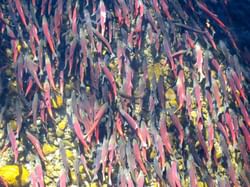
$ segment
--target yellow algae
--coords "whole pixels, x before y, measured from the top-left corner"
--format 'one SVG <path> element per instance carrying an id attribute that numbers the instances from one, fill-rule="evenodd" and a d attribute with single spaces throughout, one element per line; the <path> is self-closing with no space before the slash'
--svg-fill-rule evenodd
<path id="1" fill-rule="evenodd" d="M 140 104 L 135 104 L 135 108 L 134 111 L 135 109 L 135 114 L 139 114 L 138 115 L 140 114 L 142 110 Z"/>
<path id="2" fill-rule="evenodd" d="M 190 185 L 189 184 L 190 182 L 188 178 L 185 178 L 183 181 L 183 185 L 182 183 L 183 187 L 189 187 Z"/>
<path id="3" fill-rule="evenodd" d="M 65 116 L 62 121 L 61 120 L 58 124 L 58 128 L 63 131 L 66 127 L 67 125 L 67 121 L 68 123 L 67 118 L 66 116 Z"/>
<path id="4" fill-rule="evenodd" d="M 84 173 L 84 169 L 83 165 L 80 165 L 79 167 L 79 171 L 80 173 Z"/>
<path id="5" fill-rule="evenodd" d="M 199 187 L 207 187 L 207 184 L 205 182 L 199 181 L 198 180 L 197 185 Z"/>
<path id="6" fill-rule="evenodd" d="M 51 179 L 47 176 L 45 176 L 44 178 L 44 182 L 46 185 L 50 185 L 48 184 L 51 183 Z"/>
<path id="7" fill-rule="evenodd" d="M 121 77 L 119 75 L 114 77 L 115 81 L 119 88 L 120 86 L 121 88 L 122 81 Z"/>
<path id="8" fill-rule="evenodd" d="M 178 106 L 178 104 L 176 100 L 170 100 L 169 103 L 171 106 L 176 107 Z"/>
<path id="9" fill-rule="evenodd" d="M 162 70 L 161 65 L 162 64 L 158 63 L 154 65 L 154 71 L 156 78 L 157 83 L 159 79 L 162 74 Z"/>
<path id="10" fill-rule="evenodd" d="M 47 143 L 43 145 L 42 149 L 45 156 L 55 152 L 57 149 L 57 147 L 53 145 L 49 144 L 48 145 Z"/>
<path id="11" fill-rule="evenodd" d="M 148 72 L 148 77 L 150 81 L 152 80 L 154 72 L 153 68 L 153 64 L 150 64 L 150 66 L 149 64 L 147 68 Z"/>
<path id="12" fill-rule="evenodd" d="M 196 125 L 197 113 L 196 111 L 192 111 L 191 114 L 191 119 L 194 125 Z"/>
<path id="13" fill-rule="evenodd" d="M 116 58 L 115 60 L 113 60 L 110 64 L 109 62 L 108 66 L 112 71 L 116 71 L 117 65 L 118 63 L 116 62 L 118 62 Z"/>
<path id="14" fill-rule="evenodd" d="M 207 120 L 209 116 L 209 114 L 206 108 L 202 108 L 202 114 L 204 118 L 204 120 Z"/>
<path id="15" fill-rule="evenodd" d="M 22 47 L 20 42 L 18 42 L 17 47 L 17 51 L 20 52 Z"/>
<path id="16" fill-rule="evenodd" d="M 53 108 L 57 108 L 56 100 L 52 98 L 51 100 L 52 106 Z"/>
<path id="17" fill-rule="evenodd" d="M 70 171 L 70 173 L 71 179 L 73 184 L 77 184 L 77 177 L 75 173 L 76 172 Z"/>
<path id="18" fill-rule="evenodd" d="M 17 129 L 17 125 L 15 120 L 11 120 L 9 123 L 10 127 L 12 130 L 16 130 Z"/>
<path id="19" fill-rule="evenodd" d="M 92 182 L 86 186 L 90 187 L 98 187 L 97 183 L 95 182 Z"/>
<path id="20" fill-rule="evenodd" d="M 51 99 L 53 108 L 57 109 L 62 107 L 63 103 L 63 98 L 60 94 L 56 94 L 55 96 L 56 97 Z"/>
<path id="21" fill-rule="evenodd" d="M 216 72 L 212 70 L 211 71 L 211 76 L 212 78 L 216 78 Z"/>
<path id="22" fill-rule="evenodd" d="M 73 160 L 74 158 L 73 152 L 67 149 L 66 149 L 65 153 L 66 151 L 66 156 L 69 160 Z"/>
<path id="23" fill-rule="evenodd" d="M 29 181 L 29 173 L 27 169 L 23 166 L 19 165 L 6 165 L 1 167 L 0 168 L 0 177 L 11 186 L 16 187 L 27 185 Z"/>
<path id="24" fill-rule="evenodd" d="M 56 130 L 56 136 L 58 137 L 62 137 L 64 135 L 64 131 L 63 131 L 58 128 Z"/>
<path id="25" fill-rule="evenodd" d="M 57 94 L 56 97 L 56 102 L 58 106 L 59 109 L 63 104 L 63 98 L 61 94 Z"/>
<path id="26" fill-rule="evenodd" d="M 153 182 L 149 185 L 152 187 L 159 187 L 160 186 L 159 182 Z"/>
<path id="27" fill-rule="evenodd" d="M 65 89 L 72 90 L 73 89 L 73 85 L 71 81 L 67 84 L 65 84 Z"/>
<path id="28" fill-rule="evenodd" d="M 107 52 L 104 48 L 102 51 L 102 55 L 105 56 Z"/>
<path id="29" fill-rule="evenodd" d="M 98 186 L 97 183 L 93 182 L 95 183 L 91 183 L 90 186 L 91 187 L 97 187 Z"/>
<path id="30" fill-rule="evenodd" d="M 166 91 L 165 96 L 165 98 L 168 100 L 176 100 L 176 95 L 175 91 L 171 88 L 170 88 Z"/>
<path id="31" fill-rule="evenodd" d="M 164 66 L 168 65 L 166 64 L 166 60 L 167 59 L 161 58 L 159 63 L 163 66 Z"/>
<path id="32" fill-rule="evenodd" d="M 153 149 L 150 153 L 150 158 L 152 159 L 156 157 L 157 155 L 157 154 L 156 150 Z"/>
<path id="33" fill-rule="evenodd" d="M 183 160 L 179 159 L 181 160 L 178 160 L 178 168 L 179 170 L 183 170 L 184 168 Z"/>
<path id="34" fill-rule="evenodd" d="M 220 146 L 217 141 L 214 143 L 214 147 L 215 149 L 216 155 L 215 155 L 217 159 L 221 158 L 222 156 L 222 150 Z"/>
<path id="35" fill-rule="evenodd" d="M 11 80 L 8 85 L 8 90 L 9 88 L 10 92 L 17 92 L 17 84 L 15 80 Z"/>
<path id="36" fill-rule="evenodd" d="M 149 64 L 148 67 L 148 77 L 150 81 L 152 80 L 154 76 L 155 76 L 157 83 L 159 79 L 162 74 L 162 68 L 160 63 L 155 63 L 157 64 Z"/>
<path id="37" fill-rule="evenodd" d="M 86 93 L 90 93 L 90 86 L 86 86 Z"/>
<path id="38" fill-rule="evenodd" d="M 145 176 L 145 182 L 147 185 L 150 181 L 148 177 L 149 176 Z"/>

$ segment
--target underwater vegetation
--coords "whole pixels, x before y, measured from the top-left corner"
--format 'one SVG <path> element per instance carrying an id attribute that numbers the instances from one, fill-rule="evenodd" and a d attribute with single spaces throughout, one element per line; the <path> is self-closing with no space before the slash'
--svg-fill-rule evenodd
<path id="1" fill-rule="evenodd" d="M 83 1 L 77 0 L 8 0 L 0 3 L 0 99 L 0 186 L 64 186 L 139 186 L 193 186 L 250 186 L 250 168 L 249 163 L 250 141 L 249 93 L 250 69 L 246 64 L 250 53 L 244 48 L 244 56 L 235 36 L 229 25 L 229 17 L 220 18 L 212 7 L 211 3 L 226 11 L 231 1 L 161 0 L 116 0 L 112 1 L 102 0 Z"/>

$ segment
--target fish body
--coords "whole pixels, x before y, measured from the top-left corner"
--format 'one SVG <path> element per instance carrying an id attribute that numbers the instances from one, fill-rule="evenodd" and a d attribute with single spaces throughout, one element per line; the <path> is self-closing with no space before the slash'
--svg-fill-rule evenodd
<path id="1" fill-rule="evenodd" d="M 217 49 L 217 47 L 214 41 L 213 37 L 205 27 L 205 35 L 212 46 L 216 51 Z"/>
<path id="2" fill-rule="evenodd" d="M 238 100 L 238 104 L 240 108 L 242 114 L 247 125 L 250 127 L 250 118 L 247 110 L 245 106 L 239 98 Z"/>
<path id="3" fill-rule="evenodd" d="M 86 149 L 88 151 L 90 150 L 89 146 L 86 142 L 83 135 L 80 125 L 80 124 L 75 116 L 73 116 L 73 127 L 77 137 L 78 137 L 79 140 Z"/>
<path id="4" fill-rule="evenodd" d="M 211 154 L 211 150 L 212 151 L 214 144 L 214 138 L 215 134 L 214 129 L 214 125 L 211 120 L 209 116 L 208 121 L 208 128 L 207 126 L 208 130 L 208 149 Z"/>
<path id="5" fill-rule="evenodd" d="M 75 50 L 77 45 L 77 38 L 75 37 L 72 41 L 70 46 L 69 55 L 69 69 L 68 76 L 70 76 L 72 71 L 74 59 Z"/>
<path id="6" fill-rule="evenodd" d="M 100 34 L 102 33 L 100 33 L 96 30 L 93 28 L 92 29 L 93 33 L 105 44 L 111 54 L 111 57 L 113 55 L 113 51 L 111 46 L 107 39 L 103 36 Z"/>
<path id="7" fill-rule="evenodd" d="M 160 118 L 160 133 L 162 140 L 163 143 L 165 147 L 167 153 L 168 152 L 170 154 L 172 153 L 172 149 L 171 144 L 169 138 L 169 137 L 166 126 L 166 119 L 163 113 Z"/>
<path id="8" fill-rule="evenodd" d="M 59 74 L 59 88 L 61 96 L 63 97 L 64 93 L 64 72 L 62 69 Z"/>
<path id="9" fill-rule="evenodd" d="M 33 81 L 32 77 L 29 77 L 28 81 L 28 85 L 27 85 L 25 93 L 25 98 L 30 92 L 34 82 Z"/>
<path id="10" fill-rule="evenodd" d="M 231 70 L 231 74 L 234 81 L 237 89 L 239 90 L 240 94 L 244 101 L 247 101 L 247 97 L 245 93 L 244 88 L 242 84 L 242 82 L 237 74 L 234 70 Z"/>
<path id="11" fill-rule="evenodd" d="M 122 13 L 121 9 L 118 5 L 116 1 L 114 3 L 114 12 L 116 17 L 117 17 L 119 25 L 121 25 L 123 21 Z"/>
<path id="12" fill-rule="evenodd" d="M 170 47 L 169 41 L 167 37 L 165 36 L 163 39 L 163 44 L 165 51 L 167 57 L 170 62 L 172 71 L 173 71 L 175 76 L 177 77 L 177 71 L 176 67 L 177 69 L 175 62 L 174 64 L 174 59 L 173 59 Z M 167 35 L 163 32 L 165 31 L 160 31 L 164 33 L 164 35 Z"/>
<path id="13" fill-rule="evenodd" d="M 36 165 L 35 169 L 38 182 L 39 186 L 40 187 L 44 187 L 44 184 L 43 171 L 41 164 L 37 164 L 39 165 Z"/>
<path id="14" fill-rule="evenodd" d="M 26 131 L 26 135 L 29 140 L 35 148 L 40 158 L 44 161 L 46 160 L 45 156 L 44 155 L 39 141 L 35 136 L 30 133 L 31 132 Z"/>
<path id="15" fill-rule="evenodd" d="M 202 10 L 212 18 L 221 28 L 225 30 L 226 28 L 225 24 L 216 16 L 218 15 L 216 15 L 209 10 L 205 4 L 201 2 L 197 2 L 197 4 L 201 10 Z"/>
<path id="16" fill-rule="evenodd" d="M 102 64 L 102 69 L 108 80 L 112 88 L 112 92 L 113 92 L 115 99 L 117 96 L 117 90 L 116 83 L 114 77 L 112 73 L 107 67 L 105 64 Z"/>
<path id="17" fill-rule="evenodd" d="M 57 40 L 57 44 L 60 44 L 60 40 L 61 26 L 62 22 L 63 6 L 63 0 L 59 0 L 58 2 L 57 0 L 57 6 L 55 10 L 54 21 L 54 30 L 53 32 L 55 33 Z"/>
<path id="18" fill-rule="evenodd" d="M 204 151 L 205 156 L 208 161 L 209 158 L 208 149 L 204 138 L 202 133 L 203 125 L 201 120 L 198 120 L 197 124 L 196 128 L 197 126 L 197 135 L 199 142 L 201 146 Z"/>
<path id="19" fill-rule="evenodd" d="M 173 161 L 171 166 L 168 170 L 166 176 L 168 180 L 170 186 L 173 187 L 181 187 L 180 179 L 179 179 L 177 171 L 177 165 L 176 161 Z"/>
<path id="20" fill-rule="evenodd" d="M 32 187 L 39 187 L 39 186 L 37 178 L 35 171 L 33 171 L 32 173 L 31 171 L 30 178 L 30 182 Z"/>
<path id="21" fill-rule="evenodd" d="M 12 150 L 14 154 L 14 159 L 15 163 L 17 163 L 18 155 L 18 146 L 15 135 L 12 129 L 10 128 L 8 128 L 8 134 L 11 145 Z"/>
<path id="22" fill-rule="evenodd" d="M 26 55 L 25 58 L 26 61 L 25 66 L 27 68 L 34 79 L 34 80 L 40 89 L 43 90 L 43 88 L 38 76 L 37 72 L 38 70 L 38 64 L 37 64 L 33 62 L 32 61 L 29 56 Z"/>
<path id="23" fill-rule="evenodd" d="M 15 0 L 16 7 L 19 14 L 23 23 L 27 29 L 27 23 L 25 17 L 25 15 L 22 8 L 22 4 L 21 4 L 20 0 Z"/>
<path id="24" fill-rule="evenodd" d="M 161 168 L 163 171 L 166 162 L 165 155 L 164 146 L 161 138 L 159 134 L 157 133 L 153 135 L 155 136 L 154 137 L 155 145 L 158 151 L 159 155 L 159 160 Z"/>
<path id="25" fill-rule="evenodd" d="M 218 82 L 216 80 L 212 79 L 212 86 L 213 94 L 215 98 L 217 104 L 217 108 L 220 109 L 222 105 L 222 101 L 220 92 Z"/>
<path id="26" fill-rule="evenodd" d="M 143 187 L 144 185 L 144 176 L 142 172 L 141 171 L 137 177 L 136 181 L 136 185 L 139 187 Z"/>
<path id="27" fill-rule="evenodd" d="M 124 133 L 122 129 L 122 123 L 120 113 L 117 113 L 116 115 L 115 122 L 116 120 L 115 124 L 116 122 L 116 128 L 118 132 L 121 137 L 124 137 Z"/>
<path id="28" fill-rule="evenodd" d="M 185 35 L 185 37 L 188 48 L 189 47 L 192 49 L 196 48 L 195 47 L 194 41 L 192 39 L 188 32 L 186 30 Z"/>
<path id="29" fill-rule="evenodd" d="M 173 19 L 169 11 L 168 5 L 167 4 L 165 0 L 160 0 L 160 4 L 163 11 L 166 17 L 170 20 L 172 20 Z"/>
<path id="30" fill-rule="evenodd" d="M 229 146 L 230 142 L 228 132 L 226 130 L 224 126 L 221 122 L 218 122 L 217 125 L 217 127 L 221 132 L 226 140 L 226 141 Z"/>
<path id="31" fill-rule="evenodd" d="M 133 144 L 133 150 L 135 157 L 135 158 L 144 174 L 145 175 L 147 175 L 147 171 L 145 166 L 141 158 L 139 145 L 134 141 Z"/>
<path id="32" fill-rule="evenodd" d="M 85 22 L 87 33 L 88 33 L 88 37 L 90 41 L 91 45 L 91 49 L 94 49 L 95 47 L 94 36 L 92 28 L 91 20 L 89 11 L 86 9 L 84 9 L 84 16 L 86 23 Z"/>
<path id="33" fill-rule="evenodd" d="M 185 82 L 184 71 L 182 70 L 180 70 L 178 74 L 176 86 L 177 86 L 177 93 L 179 102 L 179 106 L 177 110 L 181 109 L 184 105 L 184 102 L 186 98 L 185 89 L 186 91 L 185 86 Z"/>
<path id="34" fill-rule="evenodd" d="M 87 162 L 83 154 L 80 155 L 81 163 L 82 163 L 89 178 L 90 180 L 90 175 L 89 172 L 90 174 L 89 169 L 87 165 Z"/>
<path id="35" fill-rule="evenodd" d="M 105 178 L 105 172 L 108 156 L 108 151 L 109 153 L 108 148 L 109 145 L 108 142 L 109 144 L 108 140 L 104 139 L 103 142 L 101 155 L 101 159 L 100 161 L 102 164 L 102 171 L 103 181 Z"/>
<path id="36" fill-rule="evenodd" d="M 33 34 L 33 36 L 35 40 L 38 45 L 40 44 L 40 40 L 38 34 L 37 27 L 33 24 L 32 23 L 31 32 L 30 34 Z"/>
<path id="37" fill-rule="evenodd" d="M 120 108 L 119 111 L 121 114 L 132 128 L 132 129 L 137 130 L 138 128 L 138 124 L 137 123 L 127 112 Z"/>
<path id="38" fill-rule="evenodd" d="M 65 171 L 63 171 L 59 178 L 59 187 L 66 187 L 67 185 L 67 176 Z"/>
<path id="39" fill-rule="evenodd" d="M 47 20 L 45 16 L 43 16 L 42 20 L 42 24 L 43 32 L 49 45 L 49 46 L 54 57 L 56 57 L 56 54 L 54 42 L 49 30 L 49 28 Z"/>
<path id="40" fill-rule="evenodd" d="M 72 31 L 73 35 L 77 35 L 77 21 L 78 11 L 79 5 L 77 0 L 76 3 L 76 4 L 73 11 L 72 20 Z"/>
<path id="41" fill-rule="evenodd" d="M 70 174 L 69 173 L 69 169 L 70 169 L 68 160 L 67 159 L 66 151 L 64 145 L 62 141 L 60 141 L 59 146 L 60 157 L 61 157 L 63 165 L 66 175 Z"/>
<path id="42" fill-rule="evenodd" d="M 198 43 L 195 47 L 196 57 L 196 62 L 195 67 L 196 67 L 200 77 L 199 78 L 199 82 L 201 82 L 205 77 L 204 73 L 203 72 L 203 53 L 200 45 Z"/>
<path id="43" fill-rule="evenodd" d="M 247 148 L 250 153 L 250 132 L 249 131 L 242 121 L 240 121 L 240 127 L 243 133 L 247 147 Z"/>
<path id="44" fill-rule="evenodd" d="M 178 118 L 175 114 L 171 114 L 170 116 L 173 123 L 178 130 L 179 134 L 179 138 L 180 144 L 181 146 L 183 144 L 184 136 L 184 130 Z"/>
<path id="45" fill-rule="evenodd" d="M 198 183 L 197 179 L 196 175 L 197 177 L 195 166 L 193 160 L 189 159 L 187 164 L 189 169 L 190 184 L 191 187 L 198 187 Z"/>
<path id="46" fill-rule="evenodd" d="M 113 132 L 109 141 L 108 146 L 108 153 L 109 151 L 108 160 L 109 161 L 108 168 L 108 173 L 109 181 L 109 185 L 112 185 L 111 174 L 112 176 L 113 165 L 112 167 L 115 155 L 116 143 L 117 145 L 116 138 L 116 133 Z"/>
<path id="47" fill-rule="evenodd" d="M 101 0 L 99 4 L 100 16 L 101 31 L 101 35 L 104 36 L 105 28 L 107 14 L 106 12 L 106 8 L 104 3 L 103 0 Z"/>
<path id="48" fill-rule="evenodd" d="M 53 89 L 56 90 L 56 89 L 54 81 L 52 72 L 52 68 L 51 63 L 49 57 L 47 53 L 45 53 L 45 62 L 46 70 L 49 82 Z"/>
<path id="49" fill-rule="evenodd" d="M 232 139 L 233 143 L 234 146 L 236 143 L 236 138 L 234 126 L 233 121 L 230 114 L 229 114 L 227 111 L 224 115 L 227 126 L 228 125 Z"/>
<path id="50" fill-rule="evenodd" d="M 47 110 L 49 114 L 49 115 L 53 120 L 54 118 L 54 116 L 52 112 L 52 106 L 51 102 L 50 87 L 49 82 L 46 80 L 44 84 L 44 98 L 45 104 L 47 108 Z"/>
<path id="51" fill-rule="evenodd" d="M 93 125 L 92 125 L 90 130 L 87 132 L 86 137 L 90 136 L 99 124 L 103 116 L 108 108 L 108 104 L 106 103 L 102 105 L 98 111 L 94 119 L 94 121 Z"/>

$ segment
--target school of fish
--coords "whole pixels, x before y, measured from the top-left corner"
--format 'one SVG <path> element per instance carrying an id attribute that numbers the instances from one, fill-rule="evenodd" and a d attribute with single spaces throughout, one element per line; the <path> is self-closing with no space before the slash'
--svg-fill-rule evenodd
<path id="1" fill-rule="evenodd" d="M 53 184 L 61 187 L 72 186 L 90 186 L 94 183 L 98 186 L 172 186 L 210 186 L 250 186 L 250 142 L 249 89 L 250 75 L 248 67 L 242 66 L 242 59 L 237 40 L 223 20 L 210 8 L 208 1 L 190 0 L 81 0 L 8 0 L 0 5 L 0 41 L 8 53 L 9 62 L 0 63 L 0 96 L 5 98 L 0 103 L 0 123 L 5 135 L 0 139 L 0 158 L 9 148 L 11 152 L 11 163 L 24 164 L 25 160 L 20 160 L 20 156 L 32 153 L 36 155 L 36 163 L 30 172 L 29 182 L 30 186 L 45 186 L 46 168 L 50 163 L 42 147 L 48 137 L 47 132 L 57 128 L 58 120 L 65 117 L 71 136 L 71 141 L 75 143 L 77 155 L 73 164 L 69 162 L 63 141 L 59 141 L 58 148 L 61 157 L 62 169 L 61 175 L 56 178 Z M 3 94 L 7 70 L 12 72 L 9 79 L 14 85 L 15 100 L 7 99 L 12 96 L 7 91 Z M 19 148 L 25 144 L 31 145 L 26 151 Z M 229 1 L 225 0 L 219 4 L 226 8 Z M 4 187 L 8 185 L 0 176 L 0 182 Z M 15 127 L 8 124 L 10 120 L 15 120 Z M 74 171 L 77 179 L 72 181 L 72 171 Z M 83 166 L 83 172 L 78 169 Z"/>

